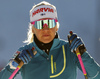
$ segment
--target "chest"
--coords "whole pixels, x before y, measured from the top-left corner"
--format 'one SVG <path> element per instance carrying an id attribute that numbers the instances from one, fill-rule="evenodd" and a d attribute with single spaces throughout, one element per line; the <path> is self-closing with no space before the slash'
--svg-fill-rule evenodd
<path id="1" fill-rule="evenodd" d="M 69 55 L 68 55 L 68 51 L 64 46 L 60 47 L 62 48 L 56 49 L 50 52 L 49 56 L 41 55 L 40 55 L 34 59 L 32 59 L 32 61 L 24 67 L 24 71 L 23 74 L 25 78 L 22 79 L 28 79 L 26 78 L 31 79 L 33 78 L 38 79 L 42 79 L 40 78 L 45 79 L 66 79 L 66 78 L 70 79 L 74 79 L 76 74 L 76 67 L 74 63 L 73 62 L 72 58 L 68 56 L 71 56 Z"/>

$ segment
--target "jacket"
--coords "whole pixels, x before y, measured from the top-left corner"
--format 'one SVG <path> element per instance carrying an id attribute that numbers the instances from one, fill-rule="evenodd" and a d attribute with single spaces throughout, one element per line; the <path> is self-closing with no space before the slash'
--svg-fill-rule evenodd
<path id="1" fill-rule="evenodd" d="M 43 50 L 39 49 L 37 45 L 33 41 L 31 44 L 27 45 L 24 46 L 18 49 L 18 51 L 24 50 L 27 49 L 34 47 L 35 47 L 35 50 L 37 53 L 28 64 L 23 65 L 23 66 L 20 70 L 16 75 L 20 72 L 21 72 L 22 78 L 23 79 L 76 79 L 77 77 L 77 69 L 78 67 L 81 71 L 81 67 L 77 57 L 76 54 L 70 51 L 69 44 L 67 41 L 61 40 L 58 38 L 56 39 L 54 39 L 53 44 L 50 50 L 49 55 L 46 54 Z M 87 72 L 88 77 L 91 79 L 100 79 L 100 67 L 98 63 L 89 55 L 87 51 L 82 54 L 82 58 L 85 68 Z M 9 65 L 7 65 L 0 73 L 0 79 L 8 79 L 14 70 L 10 69 Z"/>

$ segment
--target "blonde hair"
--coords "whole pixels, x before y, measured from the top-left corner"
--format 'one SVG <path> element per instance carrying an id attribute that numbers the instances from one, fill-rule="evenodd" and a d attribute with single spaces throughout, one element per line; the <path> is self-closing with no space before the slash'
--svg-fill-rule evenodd
<path id="1" fill-rule="evenodd" d="M 27 34 L 27 38 L 24 42 L 24 43 L 28 43 L 28 44 L 33 42 L 34 34 L 32 31 L 33 27 L 34 26 L 30 23 L 29 22 L 29 26 Z M 42 2 L 38 4 L 33 6 L 33 7 L 30 11 L 35 8 L 42 5 L 49 5 L 55 8 L 56 8 L 56 7 L 45 1 L 42 1 Z M 59 28 L 59 22 L 57 22 L 57 28 Z"/>

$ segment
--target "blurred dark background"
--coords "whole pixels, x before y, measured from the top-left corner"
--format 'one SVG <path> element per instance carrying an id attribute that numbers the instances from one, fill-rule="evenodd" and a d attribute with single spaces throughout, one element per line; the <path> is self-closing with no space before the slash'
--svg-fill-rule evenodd
<path id="1" fill-rule="evenodd" d="M 83 40 L 86 46 L 87 50 L 92 57 L 100 64 L 100 0 L 45 0 L 56 6 L 58 14 L 58 18 L 60 25 L 59 31 L 58 32 L 61 39 L 67 40 L 67 36 L 70 30 L 73 30 L 73 32 L 77 33 Z M 24 45 L 23 41 L 27 38 L 27 33 L 28 25 L 30 21 L 29 16 L 29 11 L 32 7 L 33 5 L 38 3 L 42 1 L 43 0 L 0 0 L 0 70 L 4 67 L 5 67 L 9 60 L 19 47 Z M 79 69 L 78 72 L 78 78 L 76 79 L 84 79 L 82 72 L 81 73 Z M 16 79 L 21 79 L 21 77 L 19 74 Z"/>

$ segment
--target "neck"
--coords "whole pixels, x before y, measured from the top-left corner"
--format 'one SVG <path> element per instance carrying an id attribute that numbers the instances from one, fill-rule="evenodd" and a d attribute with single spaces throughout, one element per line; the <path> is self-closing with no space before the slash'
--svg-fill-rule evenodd
<path id="1" fill-rule="evenodd" d="M 53 43 L 53 39 L 50 43 L 46 43 L 40 42 L 37 38 L 35 34 L 34 33 L 34 41 L 38 47 L 49 55 L 49 52 Z M 55 38 L 58 38 L 58 34 L 56 32 Z"/>

